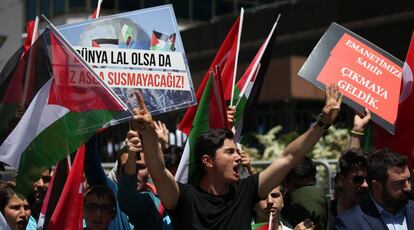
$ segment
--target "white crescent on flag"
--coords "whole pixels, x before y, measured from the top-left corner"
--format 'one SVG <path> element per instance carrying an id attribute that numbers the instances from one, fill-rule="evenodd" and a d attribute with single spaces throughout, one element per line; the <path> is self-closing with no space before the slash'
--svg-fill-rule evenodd
<path id="1" fill-rule="evenodd" d="M 400 96 L 399 102 L 400 104 L 406 100 L 411 93 L 412 90 L 413 80 L 412 70 L 410 66 L 407 62 L 405 62 L 403 68 L 403 81 L 402 90 Z"/>

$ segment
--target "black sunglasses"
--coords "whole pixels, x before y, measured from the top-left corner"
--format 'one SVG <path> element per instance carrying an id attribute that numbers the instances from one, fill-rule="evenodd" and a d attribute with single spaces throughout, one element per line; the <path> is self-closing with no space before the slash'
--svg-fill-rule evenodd
<path id="1" fill-rule="evenodd" d="M 366 177 L 362 176 L 353 176 L 352 178 L 352 182 L 357 185 L 363 184 L 364 182 L 365 180 L 366 182 Z"/>
<path id="2" fill-rule="evenodd" d="M 51 176 L 47 175 L 42 175 L 41 177 L 44 183 L 49 183 L 51 180 Z"/>

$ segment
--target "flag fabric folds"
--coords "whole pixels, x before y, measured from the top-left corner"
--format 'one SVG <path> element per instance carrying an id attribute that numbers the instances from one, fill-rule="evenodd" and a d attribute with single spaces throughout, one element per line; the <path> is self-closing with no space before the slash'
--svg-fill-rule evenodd
<path id="1" fill-rule="evenodd" d="M 173 33 L 169 35 L 161 33 L 161 32 L 154 31 L 152 32 L 150 48 L 151 50 L 162 51 L 175 51 L 175 43 L 176 33 Z"/>
<path id="2" fill-rule="evenodd" d="M 232 26 L 224 41 L 221 45 L 207 72 L 205 74 L 201 83 L 197 90 L 196 94 L 197 102 L 200 103 L 204 90 L 209 79 L 210 75 L 209 71 L 212 69 L 216 69 L 216 65 L 220 71 L 222 82 L 223 89 L 225 90 L 225 99 L 228 100 L 231 98 L 227 98 L 231 93 L 227 93 L 226 90 L 232 88 L 233 77 L 233 73 L 236 54 L 239 31 L 240 16 L 238 17 Z M 198 106 L 196 105 L 188 108 L 182 120 L 179 125 L 178 129 L 188 135 L 189 134 L 193 124 Z"/>
<path id="3" fill-rule="evenodd" d="M 24 84 L 24 75 L 26 66 L 19 63 L 20 57 L 26 55 L 22 55 L 23 53 L 24 47 L 20 47 L 9 60 L 4 67 L 0 75 L 0 114 L 2 118 L 2 122 L 0 124 L 0 142 L 3 142 L 10 133 L 13 128 L 17 125 L 18 121 L 21 117 L 24 110 L 25 109 L 23 104 L 22 99 Z M 22 57 L 23 60 L 28 57 Z"/>
<path id="4" fill-rule="evenodd" d="M 258 223 L 256 224 L 252 224 L 252 230 L 268 230 L 269 228 L 269 224 L 267 223 Z"/>
<path id="5" fill-rule="evenodd" d="M 1 144 L 17 124 L 23 113 L 27 107 L 27 101 L 31 101 L 33 97 L 33 81 L 34 81 L 32 72 L 36 71 L 35 66 L 27 65 L 30 56 L 28 52 L 31 46 L 36 21 L 32 20 L 26 24 L 26 30 L 27 36 L 24 45 L 18 49 L 8 61 L 0 73 L 0 116 L 3 120 L 0 124 L 0 142 Z"/>
<path id="6" fill-rule="evenodd" d="M 271 31 L 254 58 L 241 78 L 238 82 L 234 90 L 234 97 L 236 108 L 235 125 L 236 131 L 235 140 L 239 142 L 243 134 L 249 131 L 254 131 L 254 119 L 256 108 L 259 98 L 265 75 L 272 56 L 274 41 L 276 36 L 275 29 L 277 25 L 280 15 L 279 15 Z"/>
<path id="7" fill-rule="evenodd" d="M 85 143 L 95 132 L 99 128 L 126 110 L 114 93 L 99 81 L 95 75 L 91 73 L 58 36 L 47 28 L 30 49 L 31 55 L 30 64 L 28 59 L 21 60 L 19 64 L 36 66 L 36 71 L 33 72 L 34 76 L 33 91 L 36 95 L 16 126 L 0 147 L 0 161 L 4 162 L 18 170 L 16 185 L 16 192 L 24 196 L 28 194 L 32 188 L 33 183 L 37 181 L 42 172 L 55 164 L 69 154 L 77 150 L 79 146 Z"/>
<path id="8" fill-rule="evenodd" d="M 197 171 L 196 160 L 194 152 L 194 149 L 197 138 L 203 133 L 207 131 L 211 128 L 228 128 L 227 114 L 225 108 L 224 94 L 220 85 L 221 80 L 218 76 L 213 74 L 213 71 L 210 71 L 210 76 L 207 82 L 195 115 L 193 127 L 187 140 L 182 157 L 177 170 L 176 176 L 176 180 L 182 183 L 188 183 L 197 184 L 199 181 L 199 174 Z"/>
<path id="9" fill-rule="evenodd" d="M 408 165 L 412 170 L 414 157 L 414 119 L 412 118 L 414 113 L 414 104 L 413 81 L 414 57 L 414 33 L 413 33 L 403 68 L 403 77 L 398 112 L 394 136 L 383 129 L 379 127 L 375 126 L 374 139 L 374 144 L 376 148 L 382 148 L 389 147 L 394 151 L 406 155 L 408 158 Z"/>
<path id="10" fill-rule="evenodd" d="M 24 54 L 30 49 L 31 45 L 34 41 L 33 40 L 33 35 L 38 32 L 36 31 L 34 31 L 36 26 L 35 25 L 35 20 L 30 20 L 26 25 L 26 38 L 24 43 L 24 47 L 23 54 Z"/>
<path id="11" fill-rule="evenodd" d="M 48 230 L 79 230 L 83 229 L 83 195 L 84 189 L 83 185 L 84 181 L 84 172 L 85 150 L 85 145 L 82 145 L 77 152 L 66 183 L 63 189 L 61 196 L 53 214 L 47 227 Z"/>
<path id="12" fill-rule="evenodd" d="M 46 195 L 44 199 L 39 218 L 38 223 L 38 230 L 47 229 L 48 224 L 55 209 L 59 200 L 61 194 L 65 185 L 69 172 L 69 165 L 67 157 L 57 163 L 51 178 Z"/>

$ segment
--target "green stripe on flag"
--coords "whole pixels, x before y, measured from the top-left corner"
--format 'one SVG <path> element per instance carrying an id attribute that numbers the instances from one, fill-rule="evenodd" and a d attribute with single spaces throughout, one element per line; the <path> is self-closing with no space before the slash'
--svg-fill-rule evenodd
<path id="1" fill-rule="evenodd" d="M 252 230 L 267 230 L 269 226 L 268 223 L 264 222 L 266 223 L 260 223 L 252 224 L 251 226 Z"/>
<path id="2" fill-rule="evenodd" d="M 91 138 L 99 127 L 89 129 L 86 131 L 82 131 L 79 129 L 87 124 L 100 124 L 108 122 L 121 113 L 118 111 L 95 110 L 86 112 L 78 113 L 70 112 L 58 120 L 41 132 L 21 155 L 17 178 L 16 179 L 16 193 L 23 195 L 27 195 L 31 190 L 33 185 L 33 181 L 37 181 L 42 173 L 57 162 L 77 150 L 80 145 L 86 143 L 89 138 Z"/>
<path id="3" fill-rule="evenodd" d="M 188 182 L 192 184 L 198 184 L 200 180 L 200 175 L 197 171 L 197 166 L 196 157 L 194 151 L 195 144 L 198 137 L 203 133 L 208 131 L 210 127 L 209 126 L 209 107 L 211 91 L 211 84 L 214 79 L 211 74 L 204 91 L 201 98 L 193 123 L 193 127 L 191 131 L 188 139 L 190 147 L 189 161 L 188 178 Z"/>
<path id="4" fill-rule="evenodd" d="M 235 93 L 233 94 L 238 96 L 234 98 L 237 99 L 235 106 L 236 105 L 237 105 L 236 109 L 235 120 L 234 126 L 237 127 L 238 127 L 239 123 L 243 121 L 241 120 L 243 116 L 246 104 L 248 99 L 245 94 L 240 97 L 239 98 L 240 90 L 236 87 L 235 87 L 234 91 Z"/>

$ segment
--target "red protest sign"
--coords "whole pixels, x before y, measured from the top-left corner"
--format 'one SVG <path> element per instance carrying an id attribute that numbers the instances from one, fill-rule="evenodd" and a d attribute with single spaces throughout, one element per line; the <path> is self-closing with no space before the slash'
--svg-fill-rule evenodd
<path id="1" fill-rule="evenodd" d="M 342 27 L 333 22 L 321 39 L 300 71 L 299 75 L 317 86 L 321 88 L 325 85 L 332 83 L 336 83 L 346 98 L 345 102 L 358 111 L 363 111 L 363 108 L 368 108 L 374 116 L 372 120 L 382 126 L 393 134 L 398 108 L 398 102 L 402 77 L 402 62 L 361 37 Z"/>

